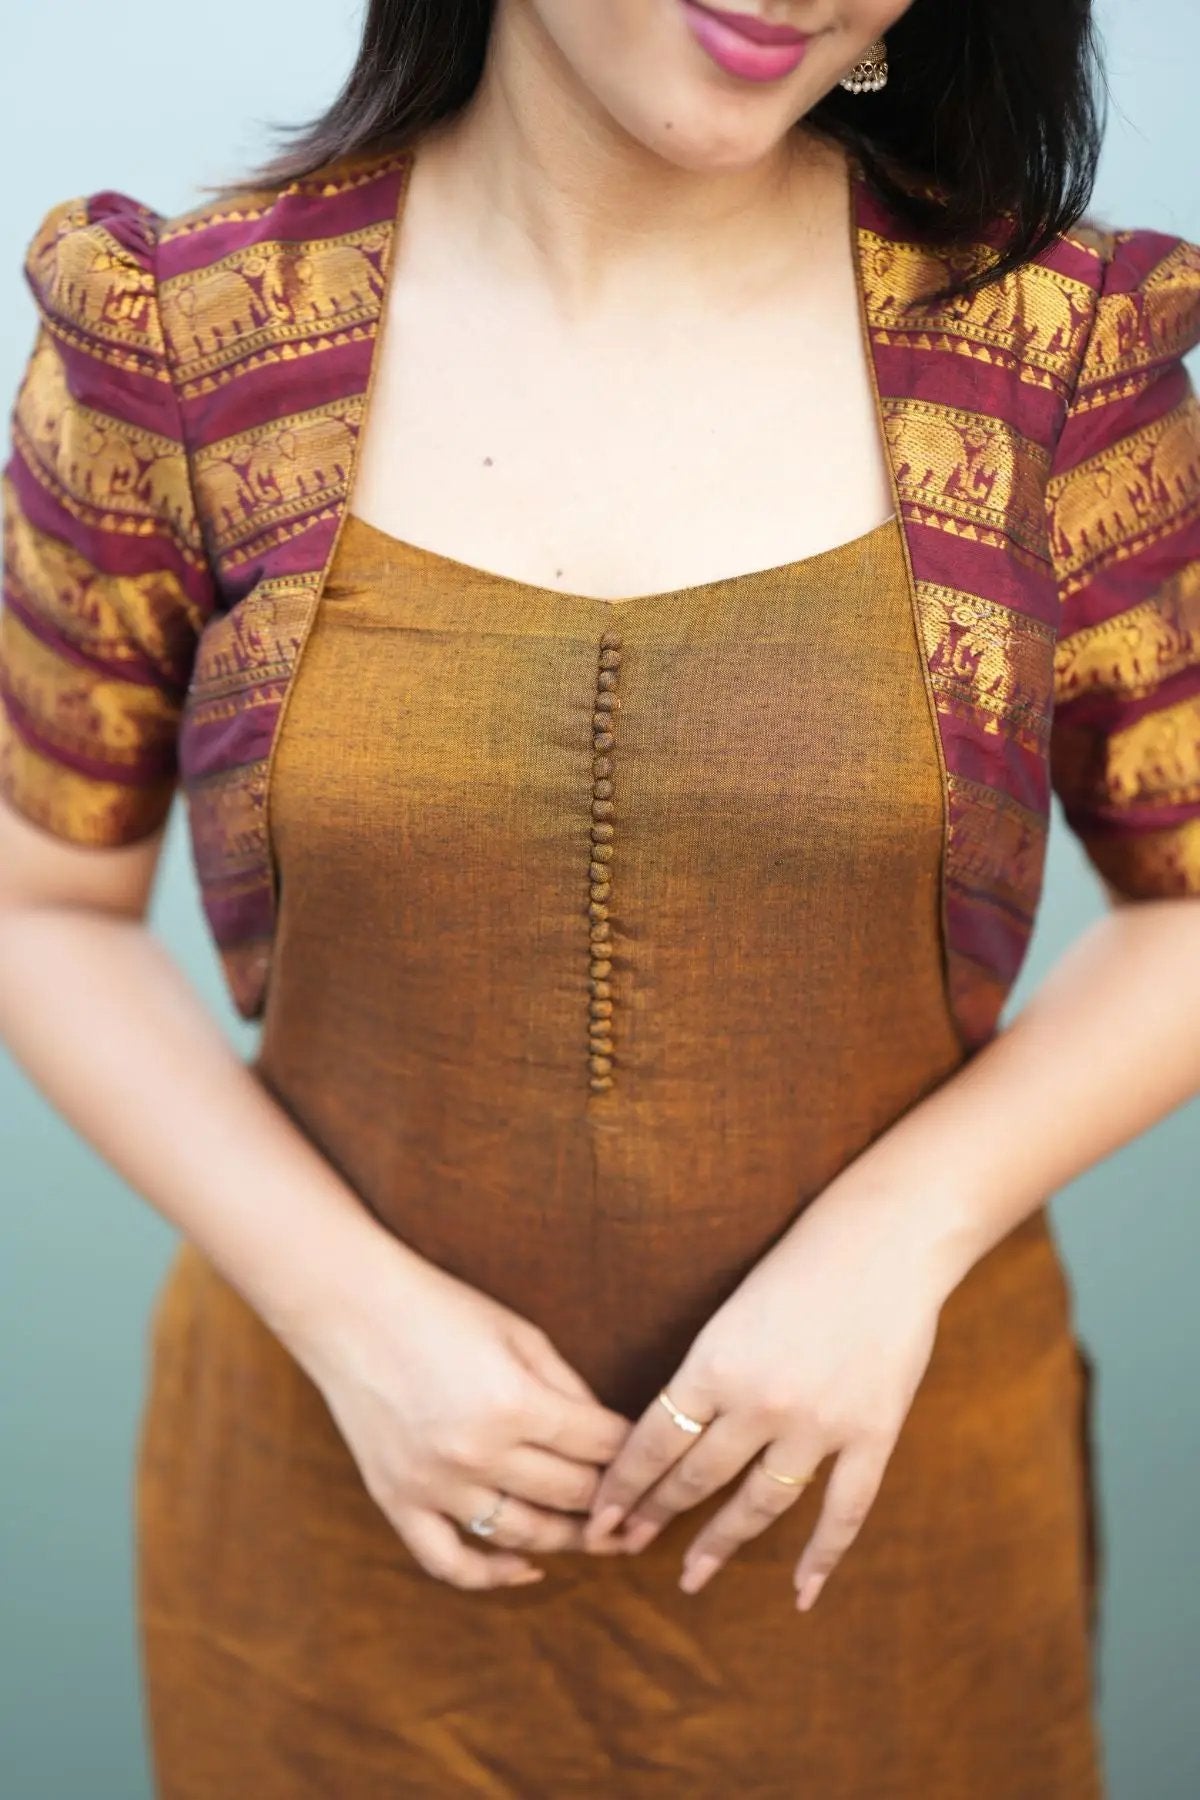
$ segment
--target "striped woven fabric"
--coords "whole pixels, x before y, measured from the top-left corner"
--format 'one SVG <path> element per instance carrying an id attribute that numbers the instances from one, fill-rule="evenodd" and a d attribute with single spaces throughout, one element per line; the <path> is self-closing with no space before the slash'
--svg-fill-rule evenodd
<path id="1" fill-rule="evenodd" d="M 3 482 L 4 584 L 0 621 L 0 792 L 28 818 L 69 842 L 115 846 L 158 831 L 181 787 L 202 901 L 238 1012 L 254 1019 L 265 1006 L 278 897 L 268 818 L 272 756 L 284 707 L 348 507 L 412 153 L 361 151 L 297 182 L 167 217 L 119 191 L 101 190 L 52 205 L 31 236 L 23 268 L 36 307 L 36 335 L 14 403 Z M 1200 248 L 1170 234 L 1080 228 L 968 300 L 929 301 L 950 270 L 986 254 L 986 244 L 934 250 L 916 243 L 855 175 L 853 225 L 864 333 L 909 561 L 912 603 L 944 776 L 943 924 L 947 990 L 964 1044 L 974 1050 L 992 1034 L 1029 942 L 1041 890 L 1052 793 L 1098 872 L 1131 898 L 1200 893 L 1200 409 L 1181 358 L 1200 341 Z"/>

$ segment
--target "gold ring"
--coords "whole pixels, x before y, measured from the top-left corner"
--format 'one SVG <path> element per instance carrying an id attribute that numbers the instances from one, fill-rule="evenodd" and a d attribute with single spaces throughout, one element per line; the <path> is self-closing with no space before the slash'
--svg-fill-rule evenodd
<path id="1" fill-rule="evenodd" d="M 790 1487 L 802 1488 L 810 1483 L 813 1478 L 811 1474 L 799 1476 L 784 1474 L 773 1470 L 760 1460 L 758 1466 L 761 1470 L 777 1482 Z"/>
<path id="2" fill-rule="evenodd" d="M 670 1413 L 676 1425 L 691 1434 L 698 1434 L 705 1429 L 705 1422 L 699 1421 L 692 1418 L 678 1409 L 671 1400 L 665 1389 L 659 1392 L 657 1397 Z"/>

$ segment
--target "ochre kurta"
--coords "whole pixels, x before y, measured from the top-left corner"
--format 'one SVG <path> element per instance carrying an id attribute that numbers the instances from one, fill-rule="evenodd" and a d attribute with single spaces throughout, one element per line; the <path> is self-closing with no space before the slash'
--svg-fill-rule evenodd
<path id="1" fill-rule="evenodd" d="M 539 588 L 409 545 L 348 514 L 282 724 L 271 789 L 271 837 L 281 876 L 279 939 L 256 1074 L 380 1219 L 419 1252 L 540 1323 L 603 1400 L 635 1418 L 668 1379 L 702 1324 L 810 1198 L 964 1058 L 946 1001 L 938 895 L 944 788 L 897 523 L 780 569 L 616 603 Z M 441 1796 L 695 1800 L 1089 1800 L 1101 1792 L 1088 1621 L 1096 1589 L 1087 1358 L 1074 1333 L 1070 1293 L 1044 1208 L 979 1262 L 944 1306 L 932 1359 L 867 1522 L 810 1614 L 794 1610 L 791 1571 L 819 1512 L 822 1478 L 694 1596 L 678 1589 L 681 1553 L 729 1489 L 673 1522 L 640 1556 L 544 1555 L 539 1585 L 462 1591 L 425 1573 L 370 1497 L 319 1393 L 254 1313 L 191 1245 L 180 1250 L 157 1305 L 138 1474 L 141 1626 L 158 1790 L 169 1800 L 389 1800 Z"/>

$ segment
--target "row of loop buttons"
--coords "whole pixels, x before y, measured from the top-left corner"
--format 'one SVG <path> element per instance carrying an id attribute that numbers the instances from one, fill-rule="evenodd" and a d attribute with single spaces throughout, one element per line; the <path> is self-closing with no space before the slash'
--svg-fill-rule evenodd
<path id="1" fill-rule="evenodd" d="M 593 715 L 593 766 L 589 909 L 590 998 L 589 1003 L 589 1065 L 591 1090 L 601 1093 L 613 1087 L 612 992 L 611 983 L 612 957 L 611 926 L 608 903 L 611 891 L 614 832 L 612 762 L 614 716 L 620 704 L 616 691 L 622 639 L 617 633 L 607 632 L 600 637 L 596 691 Z"/>

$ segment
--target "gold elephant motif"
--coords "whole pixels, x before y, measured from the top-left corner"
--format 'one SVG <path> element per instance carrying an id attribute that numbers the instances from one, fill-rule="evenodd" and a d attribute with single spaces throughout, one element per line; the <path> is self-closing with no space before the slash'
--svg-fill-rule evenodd
<path id="1" fill-rule="evenodd" d="M 1200 563 L 1191 563 L 1176 571 L 1152 596 L 1101 623 L 1058 638 L 1055 655 L 1055 680 L 1058 705 L 1087 692 L 1110 693 L 1126 701 L 1153 691 L 1160 682 L 1200 661 Z"/>
<path id="2" fill-rule="evenodd" d="M 990 600 L 926 583 L 916 584 L 924 650 L 939 701 L 957 713 L 966 708 L 976 713 L 980 729 L 989 735 L 1001 730 L 1035 750 L 1044 744 L 1049 731 L 1053 676 L 1053 633 L 1047 626 Z"/>
<path id="3" fill-rule="evenodd" d="M 996 416 L 961 412 L 929 402 L 892 400 L 885 403 L 886 433 L 903 497 L 959 520 L 980 522 L 1008 535 L 1035 554 L 1045 554 L 1044 488 L 1049 453 Z"/>
<path id="4" fill-rule="evenodd" d="M 209 521 L 217 554 L 243 542 L 249 533 L 275 529 L 344 494 L 351 468 L 361 411 L 361 398 L 354 398 L 291 417 L 213 445 L 198 453 L 194 475 L 202 511 Z"/>
<path id="5" fill-rule="evenodd" d="M 296 246 L 280 246 L 264 288 L 277 318 L 297 325 L 331 327 L 375 311 L 382 285 L 376 256 L 381 245 L 377 234 L 358 234 L 353 238 Z"/>
<path id="6" fill-rule="evenodd" d="M 951 774 L 949 781 L 952 865 L 955 881 L 976 891 L 982 888 L 1027 920 L 1032 920 L 1043 872 L 1047 838 L 1046 819 L 992 787 Z"/>
<path id="7" fill-rule="evenodd" d="M 1197 296 L 1197 279 L 1200 274 L 1200 248 L 1190 243 L 1181 243 L 1158 265 L 1136 293 L 1114 293 L 1103 297 L 1099 303 L 1083 381 L 1100 382 L 1162 358 L 1177 355 L 1193 335 Z"/>
<path id="8" fill-rule="evenodd" d="M 267 324 L 270 316 L 250 271 L 243 266 L 225 262 L 163 283 L 160 296 L 165 334 L 174 347 L 181 382 L 194 377 L 195 366 L 230 353 L 231 349 Z"/>
<path id="9" fill-rule="evenodd" d="M 296 658 L 310 608 L 318 588 L 319 576 L 311 575 L 274 587 L 259 583 L 233 608 L 214 615 L 201 633 L 193 662 L 188 700 L 189 718 L 200 720 L 206 708 L 226 709 L 231 696 L 240 689 L 259 685 L 267 669 L 278 675 L 289 671 Z"/>
<path id="10" fill-rule="evenodd" d="M 1064 574 L 1074 577 L 1162 529 L 1200 502 L 1200 401 L 1189 395 L 1171 412 L 1123 438 L 1078 469 L 1049 483 L 1051 543 Z"/>
<path id="11" fill-rule="evenodd" d="M 195 379 L 202 370 L 250 353 L 258 340 L 277 342 L 291 331 L 332 330 L 376 316 L 382 284 L 379 263 L 384 241 L 380 227 L 370 227 L 334 240 L 258 245 L 209 267 L 172 278 L 161 285 L 161 303 L 165 333 L 175 352 L 181 382 Z"/>
<path id="12" fill-rule="evenodd" d="M 69 389 L 66 368 L 57 345 L 44 327 L 40 333 L 15 405 L 15 425 L 31 443 L 42 466 L 52 471 L 65 503 L 79 511 L 106 515 L 106 528 L 124 524 L 134 532 L 165 524 L 191 552 L 200 549 L 193 515 L 185 454 L 175 441 L 80 403 Z"/>
<path id="13" fill-rule="evenodd" d="M 112 344 L 126 361 L 132 349 L 139 349 L 151 359 L 161 358 L 163 346 L 154 300 L 154 285 L 151 273 L 130 260 L 129 253 L 100 222 L 88 222 L 75 202 L 66 200 L 48 211 L 27 250 L 25 266 L 41 305 L 56 320 L 92 338 Z"/>
<path id="14" fill-rule="evenodd" d="M 954 252 L 939 247 L 936 254 L 919 246 L 896 243 L 865 232 L 864 278 L 871 314 L 891 331 L 912 336 L 930 332 L 987 345 L 1049 373 L 1068 386 L 1080 361 L 1092 318 L 1094 289 L 1040 264 L 1030 264 L 975 293 L 935 309 L 921 309 L 920 300 L 952 276 L 971 272 L 983 259 L 978 245 Z"/>

